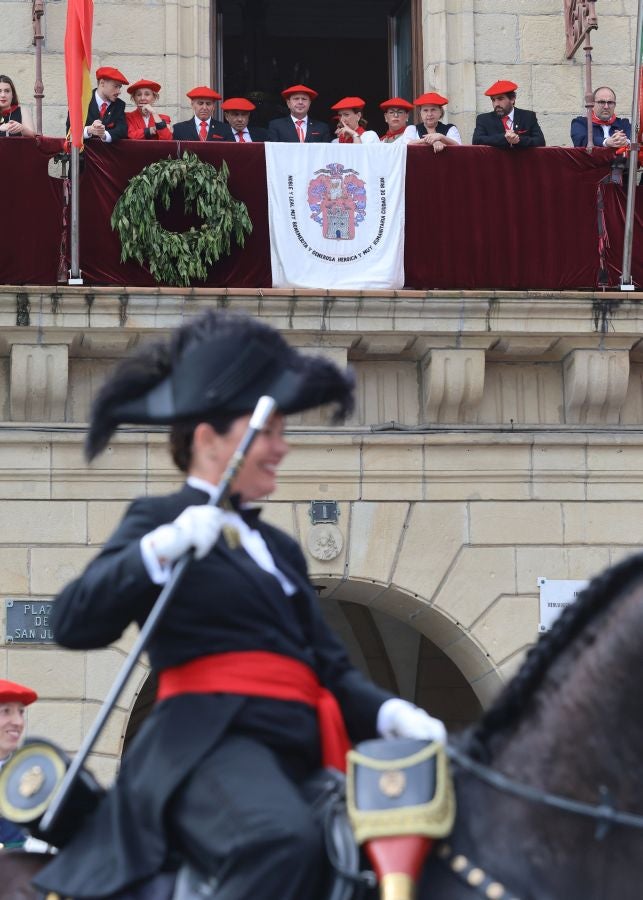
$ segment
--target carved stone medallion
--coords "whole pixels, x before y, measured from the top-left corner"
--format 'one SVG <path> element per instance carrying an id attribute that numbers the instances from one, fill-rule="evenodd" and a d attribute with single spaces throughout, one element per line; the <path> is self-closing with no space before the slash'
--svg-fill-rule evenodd
<path id="1" fill-rule="evenodd" d="M 315 559 L 322 561 L 328 561 L 336 558 L 341 552 L 343 548 L 343 537 L 341 532 L 337 526 L 329 523 L 325 523 L 312 526 L 308 532 L 307 541 L 308 550 Z"/>

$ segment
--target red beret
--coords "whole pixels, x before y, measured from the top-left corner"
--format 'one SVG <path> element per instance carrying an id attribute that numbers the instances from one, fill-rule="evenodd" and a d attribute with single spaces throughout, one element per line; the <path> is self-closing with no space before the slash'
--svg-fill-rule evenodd
<path id="1" fill-rule="evenodd" d="M 318 97 L 318 93 L 312 89 L 302 84 L 297 84 L 285 89 L 281 93 L 282 97 L 286 99 L 295 94 L 306 94 L 313 100 Z"/>
<path id="2" fill-rule="evenodd" d="M 191 99 L 203 99 L 220 100 L 222 99 L 221 95 L 214 90 L 206 86 L 199 86 L 194 88 L 185 95 Z"/>
<path id="3" fill-rule="evenodd" d="M 235 97 L 227 99 L 222 103 L 221 108 L 224 111 L 240 111 L 249 112 L 255 110 L 256 106 L 250 101 L 244 98 Z"/>
<path id="4" fill-rule="evenodd" d="M 448 99 L 437 93 L 433 92 L 428 92 L 419 96 L 413 101 L 415 106 L 421 106 L 430 105 L 443 106 L 448 103 Z"/>
<path id="5" fill-rule="evenodd" d="M 26 706 L 32 703 L 38 699 L 37 693 L 33 690 L 20 684 L 6 680 L 0 679 L 0 702 L 5 703 L 20 703 Z"/>
<path id="6" fill-rule="evenodd" d="M 349 96 L 342 99 L 332 106 L 331 109 L 339 111 L 352 109 L 361 110 L 365 107 L 366 101 L 359 97 L 355 96 Z"/>
<path id="7" fill-rule="evenodd" d="M 498 80 L 485 91 L 485 96 L 495 96 L 509 93 L 518 89 L 518 85 L 511 81 L 507 80 Z"/>
<path id="8" fill-rule="evenodd" d="M 161 89 L 161 85 L 158 83 L 150 80 L 140 79 L 127 88 L 127 92 L 132 96 L 139 88 L 147 88 L 158 94 Z"/>
<path id="9" fill-rule="evenodd" d="M 409 111 L 413 110 L 413 105 L 403 98 L 395 97 L 382 102 L 379 105 L 382 110 L 393 108 L 397 108 L 404 109 Z"/>
<path id="10" fill-rule="evenodd" d="M 126 78 L 117 68 L 107 67 L 101 67 L 96 70 L 96 80 L 105 79 L 110 79 L 125 85 L 130 84 Z"/>

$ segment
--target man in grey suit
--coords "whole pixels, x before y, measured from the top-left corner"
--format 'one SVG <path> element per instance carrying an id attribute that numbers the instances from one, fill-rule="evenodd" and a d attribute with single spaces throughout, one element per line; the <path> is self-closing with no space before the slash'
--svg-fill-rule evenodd
<path id="1" fill-rule="evenodd" d="M 282 95 L 289 109 L 290 115 L 278 119 L 274 119 L 269 123 L 268 130 L 271 141 L 299 143 L 325 143 L 331 141 L 331 135 L 327 124 L 311 119 L 308 114 L 312 101 L 318 96 L 317 92 L 300 83 L 282 91 Z"/>

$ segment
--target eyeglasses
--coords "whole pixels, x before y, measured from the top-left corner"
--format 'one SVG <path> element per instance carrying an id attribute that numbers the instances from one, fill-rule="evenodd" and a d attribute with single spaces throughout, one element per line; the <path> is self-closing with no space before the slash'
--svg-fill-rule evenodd
<path id="1" fill-rule="evenodd" d="M 607 100 L 594 100 L 595 104 L 598 105 L 611 106 L 615 106 L 615 101 Z"/>

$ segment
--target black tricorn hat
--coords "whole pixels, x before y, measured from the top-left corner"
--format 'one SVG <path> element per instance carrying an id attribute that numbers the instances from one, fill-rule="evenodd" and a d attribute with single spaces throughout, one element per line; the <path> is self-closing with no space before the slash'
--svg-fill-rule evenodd
<path id="1" fill-rule="evenodd" d="M 335 419 L 341 419 L 352 411 L 354 381 L 350 371 L 343 371 L 326 358 L 304 354 L 291 347 L 275 329 L 255 319 L 225 312 L 209 312 L 177 330 L 168 341 L 149 345 L 121 362 L 99 392 L 94 403 L 85 448 L 89 461 L 105 448 L 112 434 L 120 424 L 166 424 L 203 421 L 215 416 L 242 415 L 253 410 L 260 396 L 269 395 L 276 400 L 278 409 L 287 415 L 332 402 L 337 405 Z"/>

